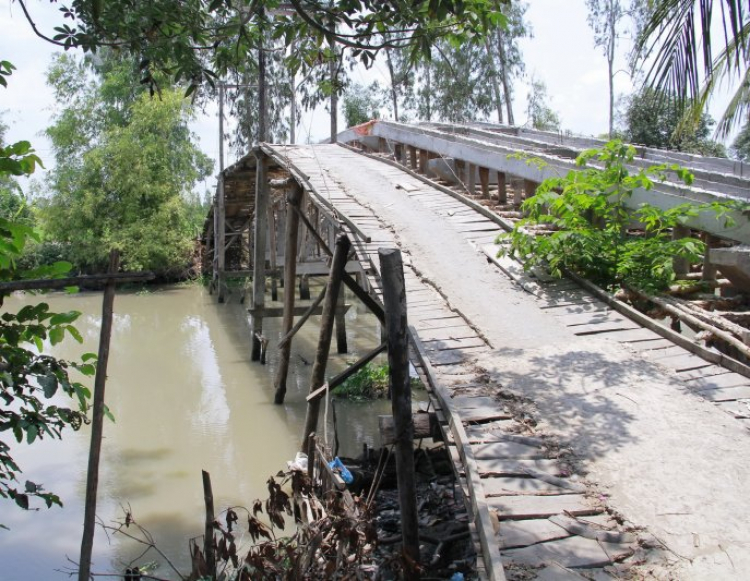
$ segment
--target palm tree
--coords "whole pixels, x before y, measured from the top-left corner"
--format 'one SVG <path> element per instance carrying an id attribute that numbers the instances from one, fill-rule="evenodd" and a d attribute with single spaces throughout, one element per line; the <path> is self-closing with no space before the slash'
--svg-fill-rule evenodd
<path id="1" fill-rule="evenodd" d="M 729 104 L 717 124 L 717 136 L 724 137 L 736 125 L 746 120 L 750 111 L 750 10 L 746 0 L 652 0 L 651 14 L 636 44 L 639 60 L 646 64 L 646 84 L 674 95 L 679 99 L 690 104 L 691 120 L 699 119 L 715 90 L 725 81 L 736 87 Z"/>

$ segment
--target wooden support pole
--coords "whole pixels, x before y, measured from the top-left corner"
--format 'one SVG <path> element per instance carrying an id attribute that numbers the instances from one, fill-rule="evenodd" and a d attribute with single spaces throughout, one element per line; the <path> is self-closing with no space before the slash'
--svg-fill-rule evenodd
<path id="1" fill-rule="evenodd" d="M 394 147 L 394 155 L 397 162 L 403 163 L 404 155 L 404 147 L 401 143 L 396 143 Z"/>
<path id="2" fill-rule="evenodd" d="M 203 551 L 209 578 L 214 578 L 216 571 L 216 563 L 214 547 L 214 523 L 215 519 L 214 508 L 214 501 L 211 480 L 209 472 L 202 470 L 202 479 L 204 496 L 205 512 L 204 541 L 204 546 Z"/>
<path id="3" fill-rule="evenodd" d="M 503 172 L 497 172 L 498 194 L 498 202 L 501 206 L 507 204 L 506 174 Z"/>
<path id="4" fill-rule="evenodd" d="M 684 276 L 689 272 L 690 266 L 689 259 L 679 256 L 673 256 L 673 269 L 677 277 Z M 678 224 L 673 227 L 672 234 L 672 240 L 678 240 L 689 237 L 691 233 L 689 228 L 683 225 Z"/>
<path id="5" fill-rule="evenodd" d="M 299 212 L 287 209 L 285 254 L 286 258 L 284 268 L 284 279 L 292 282 L 296 277 L 296 262 L 295 258 L 297 249 L 299 226 Z M 279 354 L 279 362 L 276 379 L 276 388 L 274 402 L 278 404 L 283 404 L 286 392 L 286 383 L 291 352 L 291 337 L 282 347 Z M 285 335 L 289 334 L 294 324 L 294 316 L 295 294 L 293 285 L 287 285 L 284 295 L 284 312 L 282 326 L 282 330 Z M 298 207 L 302 196 L 302 189 L 295 183 L 293 187 L 287 194 L 287 202 L 288 208 Z"/>
<path id="6" fill-rule="evenodd" d="M 428 175 L 428 151 L 420 148 L 419 153 L 419 171 L 423 174 Z"/>
<path id="7" fill-rule="evenodd" d="M 523 182 L 523 198 L 518 201 L 517 205 L 520 206 L 522 199 L 528 199 L 532 197 L 536 194 L 536 190 L 539 184 L 533 181 L 524 179 Z"/>
<path id="8" fill-rule="evenodd" d="M 378 319 L 382 324 L 385 319 L 383 309 L 348 273 L 344 273 L 342 280 L 345 285 L 363 302 Z"/>
<path id="9" fill-rule="evenodd" d="M 105 392 L 112 325 L 116 283 L 114 279 L 109 279 L 106 284 L 103 297 L 101 326 L 94 388 L 91 424 L 91 437 L 88 462 L 83 533 L 79 563 L 79 581 L 89 581 L 96 519 L 97 496 L 99 479 L 99 470 L 103 432 L 103 421 L 105 413 Z M 115 250 L 111 250 L 108 273 L 113 274 L 119 270 L 119 253 Z"/>
<path id="10" fill-rule="evenodd" d="M 482 198 L 486 199 L 490 199 L 489 184 L 489 169 L 485 167 L 478 167 L 479 178 L 481 186 Z"/>
<path id="11" fill-rule="evenodd" d="M 719 244 L 719 239 L 708 233 L 704 233 L 705 253 L 704 251 L 703 265 L 701 279 L 704 281 L 714 281 L 717 277 L 717 267 L 709 261 L 711 247 L 712 248 L 716 248 Z"/>
<path id="12" fill-rule="evenodd" d="M 401 515 L 402 537 L 405 573 L 406 579 L 419 579 L 419 530 L 413 446 L 414 426 L 413 428 L 408 352 L 408 339 L 406 293 L 402 259 L 400 250 L 381 248 L 379 253 L 385 310 L 385 323 L 388 342 L 388 355 L 393 416 L 396 436 L 395 450 L 399 500 Z"/>
<path id="13" fill-rule="evenodd" d="M 417 150 L 416 148 L 412 146 L 408 146 L 408 150 L 410 159 L 410 163 L 411 169 L 416 170 L 417 168 Z"/>
<path id="14" fill-rule="evenodd" d="M 337 308 L 335 314 L 336 341 L 337 345 L 337 352 L 340 354 L 347 353 L 348 349 L 346 333 L 346 321 L 345 317 L 346 313 L 344 309 L 344 289 L 342 285 L 337 300 Z"/>
<path id="15" fill-rule="evenodd" d="M 476 165 L 469 163 L 467 163 L 467 184 L 468 193 L 472 196 L 476 195 Z"/>
<path id="16" fill-rule="evenodd" d="M 334 389 L 340 385 L 350 377 L 370 362 L 387 348 L 387 343 L 383 342 L 377 347 L 366 354 L 355 363 L 339 374 L 331 379 L 328 383 L 330 389 Z M 308 402 L 310 397 L 308 396 Z"/>
<path id="17" fill-rule="evenodd" d="M 255 213 L 254 238 L 253 287 L 253 308 L 257 311 L 252 317 L 251 331 L 252 345 L 251 359 L 259 362 L 261 355 L 261 342 L 258 337 L 262 336 L 263 325 L 262 310 L 265 305 L 265 260 L 267 241 L 268 171 L 269 158 L 259 150 L 256 153 L 257 163 Z"/>
<path id="18" fill-rule="evenodd" d="M 349 238 L 344 234 L 340 234 L 336 240 L 333 258 L 325 296 L 317 349 L 312 371 L 310 385 L 310 393 L 314 392 L 325 383 L 325 373 L 333 330 L 336 303 L 341 286 L 341 281 L 351 244 Z M 308 437 L 317 430 L 320 405 L 319 399 L 308 403 L 303 439 L 300 450 L 304 452 L 308 451 Z"/>
<path id="19" fill-rule="evenodd" d="M 466 164 L 463 160 L 455 159 L 454 161 L 455 173 L 456 177 L 462 186 L 465 182 Z"/>
<path id="20" fill-rule="evenodd" d="M 269 255 L 270 263 L 270 268 L 273 273 L 271 276 L 271 301 L 278 301 L 277 275 L 276 274 L 278 250 L 277 245 L 277 221 L 275 208 L 272 201 L 269 205 L 269 212 L 268 216 L 269 222 L 269 239 L 270 251 Z"/>
<path id="21" fill-rule="evenodd" d="M 216 241 L 218 253 L 217 256 L 217 297 L 219 303 L 223 303 L 226 298 L 225 266 L 226 264 L 226 245 L 225 241 L 226 231 L 226 216 L 225 199 L 224 178 L 223 174 L 220 174 L 218 183 L 217 194 L 218 224 L 217 223 Z"/>
<path id="22" fill-rule="evenodd" d="M 300 300 L 309 300 L 311 296 L 310 292 L 309 283 L 309 275 L 302 275 L 299 280 L 299 288 Z"/>

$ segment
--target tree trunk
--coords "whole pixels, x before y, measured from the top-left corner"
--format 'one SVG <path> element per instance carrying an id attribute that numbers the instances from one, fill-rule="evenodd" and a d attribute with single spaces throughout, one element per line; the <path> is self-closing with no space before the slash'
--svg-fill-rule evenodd
<path id="1" fill-rule="evenodd" d="M 489 37 L 485 38 L 485 49 L 486 47 L 488 61 L 490 65 L 490 71 L 496 108 L 498 116 L 498 123 L 502 125 L 504 121 L 503 117 L 502 100 L 499 81 L 493 53 Z"/>
<path id="2" fill-rule="evenodd" d="M 389 49 L 386 49 L 386 61 L 388 68 L 390 78 L 391 90 L 391 96 L 394 113 L 394 119 L 397 123 L 399 120 L 398 108 L 397 85 L 398 85 L 391 58 Z"/>
<path id="3" fill-rule="evenodd" d="M 507 67 L 507 61 L 503 41 L 502 34 L 498 31 L 497 38 L 498 55 L 500 63 L 500 73 L 503 86 L 508 122 L 509 125 L 515 125 L 515 122 L 512 107 L 512 94 Z"/>

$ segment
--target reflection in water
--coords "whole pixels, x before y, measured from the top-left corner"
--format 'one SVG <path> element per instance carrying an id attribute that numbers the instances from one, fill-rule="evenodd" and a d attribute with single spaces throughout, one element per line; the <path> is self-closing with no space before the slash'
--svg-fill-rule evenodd
<path id="1" fill-rule="evenodd" d="M 233 505 L 250 505 L 255 498 L 265 498 L 266 480 L 294 457 L 301 435 L 310 375 L 318 333 L 318 319 L 307 324 L 295 339 L 285 405 L 273 405 L 273 379 L 278 364 L 275 344 L 281 336 L 279 319 L 265 321 L 264 333 L 269 339 L 269 361 L 265 367 L 249 361 L 249 332 L 245 309 L 234 299 L 220 306 L 199 286 L 165 287 L 145 294 L 125 293 L 117 295 L 106 399 L 117 421 L 105 423 L 98 514 L 106 524 L 122 517 L 124 507 L 130 507 L 137 521 L 151 532 L 159 546 L 181 569 L 188 570 L 188 539 L 201 533 L 203 526 L 203 501 L 200 470 L 210 471 L 218 510 Z M 64 441 L 45 440 L 30 446 L 20 445 L 13 451 L 25 471 L 21 478 L 43 483 L 62 497 L 66 507 L 25 513 L 4 502 L 0 503 L 0 521 L 12 530 L 0 532 L 0 581 L 28 581 L 69 578 L 61 570 L 75 566 L 65 559 L 77 560 L 81 533 L 89 434 L 87 429 L 66 434 Z M 58 357 L 76 359 L 84 351 L 96 352 L 100 325 L 101 294 L 85 293 L 76 295 L 48 295 L 45 299 L 54 311 L 81 310 L 84 314 L 77 325 L 84 338 L 84 346 L 68 340 L 50 350 Z M 336 408 L 342 456 L 359 454 L 362 444 L 377 445 L 377 415 L 388 411 L 389 401 L 366 404 L 338 402 Z M 330 356 L 329 377 L 379 342 L 379 328 L 373 317 L 354 308 L 347 313 L 348 341 L 353 353 Z M 116 537 L 108 539 L 99 529 L 96 534 L 94 571 L 105 572 L 122 571 L 126 562 L 140 554 L 144 548 Z M 154 554 L 145 558 L 159 564 L 157 576 L 169 577 L 169 572 Z M 6 302 L 10 310 L 35 298 L 19 297 Z"/>

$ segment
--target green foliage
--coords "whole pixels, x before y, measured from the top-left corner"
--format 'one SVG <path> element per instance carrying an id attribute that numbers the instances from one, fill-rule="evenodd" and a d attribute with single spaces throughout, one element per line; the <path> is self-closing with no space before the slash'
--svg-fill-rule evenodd
<path id="1" fill-rule="evenodd" d="M 337 397 L 347 398 L 356 401 L 376 399 L 387 396 L 389 384 L 389 367 L 387 364 L 375 365 L 368 363 L 340 385 L 333 390 L 332 394 Z"/>
<path id="2" fill-rule="evenodd" d="M 572 171 L 564 177 L 547 179 L 538 187 L 536 195 L 524 202 L 523 207 L 528 216 L 517 223 L 512 232 L 500 238 L 510 240 L 510 253 L 522 259 L 526 269 L 538 266 L 546 267 L 553 275 L 560 276 L 564 269 L 570 269 L 603 286 L 611 288 L 626 284 L 651 292 L 666 288 L 674 279 L 673 258 L 682 257 L 694 262 L 701 259 L 705 247 L 701 241 L 691 238 L 672 240 L 671 232 L 674 227 L 703 212 L 709 212 L 729 220 L 729 212 L 735 208 L 733 204 L 719 203 L 701 205 L 685 204 L 666 210 L 645 204 L 634 210 L 628 209 L 625 204 L 636 188 L 651 189 L 655 179 L 664 180 L 671 173 L 688 185 L 692 182 L 692 174 L 677 165 L 659 165 L 631 173 L 625 165 L 632 161 L 636 152 L 634 148 L 614 139 L 599 150 L 585 151 L 576 161 L 584 170 Z M 548 235 L 535 235 L 530 228 L 537 225 L 550 226 L 555 230 Z M 643 232 L 633 234 L 628 227 L 633 222 L 642 224 Z M 585 167 L 592 160 L 604 168 Z"/>
<path id="3" fill-rule="evenodd" d="M 556 131 L 560 130 L 560 120 L 558 115 L 547 103 L 548 98 L 546 86 L 544 82 L 538 79 L 532 78 L 530 91 L 527 100 L 527 111 L 528 121 L 534 129 L 545 131 Z"/>
<path id="4" fill-rule="evenodd" d="M 652 89 L 648 88 L 628 98 L 625 103 L 623 139 L 627 142 L 653 147 L 718 157 L 726 157 L 724 146 L 710 139 L 710 132 L 714 122 L 708 115 L 703 114 L 695 124 L 686 116 L 687 106 L 680 104 L 678 100 L 669 94 Z"/>
<path id="5" fill-rule="evenodd" d="M 59 497 L 33 482 L 26 480 L 22 488 L 17 485 L 21 469 L 13 457 L 5 434 L 10 434 L 16 442 L 30 444 L 44 437 L 60 438 L 65 427 L 77 429 L 85 422 L 90 392 L 84 385 L 70 379 L 69 370 L 74 369 L 87 376 L 94 375 L 94 354 L 85 354 L 80 363 L 59 360 L 42 353 L 45 340 L 55 345 L 69 335 L 80 343 L 83 338 L 73 325 L 80 312 L 54 313 L 43 303 L 25 306 L 16 313 L 4 312 L 0 315 L 0 434 L 4 435 L 0 442 L 0 497 L 12 499 L 23 509 L 32 508 L 31 499 L 35 497 L 42 500 L 49 507 L 55 504 L 62 505 Z M 70 264 L 58 263 L 31 270 L 20 270 L 17 265 L 29 240 L 38 240 L 38 235 L 27 225 L 0 217 L 0 282 L 17 279 L 61 276 L 69 270 Z M 0 176 L 30 174 L 40 162 L 27 142 L 20 142 L 0 149 Z M 51 402 L 59 391 L 72 398 L 78 405 L 74 408 Z"/>
<path id="6" fill-rule="evenodd" d="M 187 124 L 192 112 L 179 90 L 163 90 L 160 96 L 152 98 L 147 93 L 133 94 L 127 90 L 129 75 L 126 62 L 115 59 L 105 65 L 109 72 L 102 78 L 83 85 L 77 80 L 81 64 L 63 56 L 52 67 L 49 77 L 60 99 L 70 104 L 56 117 L 56 123 L 48 130 L 57 154 L 57 165 L 49 182 L 53 197 L 40 203 L 40 220 L 47 240 L 63 245 L 64 252 L 81 270 L 94 271 L 105 268 L 109 251 L 113 248 L 121 250 L 125 270 L 152 270 L 165 275 L 182 270 L 188 262 L 195 233 L 195 197 L 192 191 L 194 184 L 209 173 L 213 164 L 195 146 Z"/>
<path id="7" fill-rule="evenodd" d="M 738 134 L 732 144 L 731 149 L 732 154 L 738 159 L 745 161 L 750 160 L 750 123 L 747 123 Z"/>
<path id="8" fill-rule="evenodd" d="M 379 118 L 379 110 L 382 103 L 382 99 L 377 81 L 366 87 L 355 83 L 348 88 L 344 96 L 343 102 L 344 116 L 347 127 L 350 127 L 364 123 L 370 120 Z"/>

